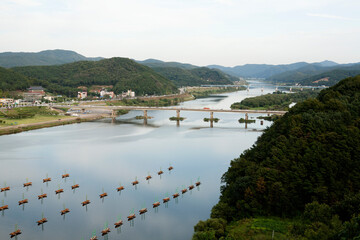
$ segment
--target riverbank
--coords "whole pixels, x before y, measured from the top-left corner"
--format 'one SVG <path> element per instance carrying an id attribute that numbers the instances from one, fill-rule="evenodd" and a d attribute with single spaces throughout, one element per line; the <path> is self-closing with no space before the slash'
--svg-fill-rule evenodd
<path id="1" fill-rule="evenodd" d="M 78 117 L 72 117 L 58 116 L 57 119 L 53 120 L 37 122 L 22 124 L 14 125 L 10 126 L 0 127 L 0 136 L 3 135 L 13 134 L 42 128 L 45 128 L 57 126 L 70 124 L 77 123 L 92 121 L 100 119 L 104 117 L 103 115 L 91 114 L 87 115 L 82 115 Z"/>

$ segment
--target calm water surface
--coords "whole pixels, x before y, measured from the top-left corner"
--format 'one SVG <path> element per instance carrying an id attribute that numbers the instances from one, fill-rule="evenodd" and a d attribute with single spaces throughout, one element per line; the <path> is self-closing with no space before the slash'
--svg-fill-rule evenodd
<path id="1" fill-rule="evenodd" d="M 233 113 L 213 114 L 221 120 L 210 129 L 209 123 L 203 122 L 203 117 L 209 117 L 209 113 L 199 112 L 180 112 L 185 119 L 178 128 L 175 122 L 169 121 L 169 117 L 176 116 L 176 112 L 160 111 L 149 111 L 148 115 L 153 116 L 146 126 L 139 120 L 134 119 L 143 112 L 134 111 L 120 117 L 113 123 L 110 118 L 98 121 L 43 129 L 0 137 L 0 186 L 9 185 L 12 189 L 5 194 L 0 192 L 0 201 L 9 206 L 9 210 L 0 215 L 0 239 L 8 239 L 16 224 L 22 232 L 18 239 L 30 240 L 35 239 L 90 239 L 94 230 L 99 239 L 191 239 L 193 227 L 197 222 L 208 218 L 212 207 L 218 200 L 220 193 L 220 178 L 227 169 L 231 160 L 237 157 L 246 149 L 252 146 L 265 127 L 270 126 L 269 122 L 250 124 L 247 129 L 237 121 L 242 115 Z M 183 103 L 180 107 L 228 109 L 232 103 L 248 97 L 274 91 L 274 86 L 253 83 L 249 92 L 243 91 Z M 199 178 L 202 185 L 180 196 L 177 201 L 171 198 L 167 207 L 161 200 L 196 182 Z M 111 228 L 111 233 L 105 237 L 101 237 L 100 231 L 107 225 Z M 35 223 L 42 218 L 42 213 L 49 220 L 42 228 Z M 134 211 L 137 215 L 132 227 L 126 217 Z M 124 220 L 124 225 L 118 230 L 114 229 L 113 224 L 120 219 Z M 24 196 L 30 202 L 23 207 L 17 204 Z M 143 218 L 138 214 L 138 210 L 145 207 L 149 210 Z M 80 204 L 87 198 L 92 202 L 87 209 Z M 64 218 L 59 212 L 65 207 L 71 210 Z M 156 200 L 162 202 L 157 211 L 151 207 Z M 120 194 L 115 190 L 121 183 L 126 189 Z M 27 180 L 34 183 L 27 189 L 21 186 Z M 36 198 L 42 193 L 47 193 L 48 197 L 42 201 Z M 55 195 L 55 190 L 63 187 L 64 191 L 60 196 Z M 53 179 L 47 184 L 41 181 L 47 175 Z M 104 191 L 109 194 L 103 201 L 98 196 Z M 65 171 L 71 175 L 66 181 L 61 176 Z M 74 191 L 70 189 L 74 183 L 79 184 L 80 188 Z M 136 189 L 131 183 L 136 179 L 140 182 Z M 149 173 L 153 177 L 149 182 L 144 179 Z M 161 169 L 165 172 L 160 178 L 156 173 Z M 170 173 L 167 169 L 170 164 L 175 168 Z M 263 85 L 264 93 L 260 90 Z"/>

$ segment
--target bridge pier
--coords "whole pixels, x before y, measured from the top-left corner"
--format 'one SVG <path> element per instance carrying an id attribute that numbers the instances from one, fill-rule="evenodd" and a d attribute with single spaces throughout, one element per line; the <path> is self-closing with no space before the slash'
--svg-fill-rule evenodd
<path id="1" fill-rule="evenodd" d="M 246 113 L 245 116 L 245 129 L 247 129 L 247 126 L 248 122 L 247 124 L 248 117 L 248 113 Z"/>
<path id="2" fill-rule="evenodd" d="M 212 122 L 213 118 L 213 112 L 210 112 L 210 119 Z"/>
<path id="3" fill-rule="evenodd" d="M 180 119 L 180 110 L 176 110 L 177 118 L 178 119 Z"/>
<path id="4" fill-rule="evenodd" d="M 116 110 L 112 110 L 111 115 L 112 118 L 115 118 L 116 116 Z"/>
<path id="5" fill-rule="evenodd" d="M 148 118 L 147 111 L 148 110 L 143 110 L 144 115 L 144 119 L 147 119 Z"/>

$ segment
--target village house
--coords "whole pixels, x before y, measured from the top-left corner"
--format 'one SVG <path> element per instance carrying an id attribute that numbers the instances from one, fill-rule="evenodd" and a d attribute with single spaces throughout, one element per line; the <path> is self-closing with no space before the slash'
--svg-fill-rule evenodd
<path id="1" fill-rule="evenodd" d="M 30 86 L 32 87 L 28 88 L 28 93 L 37 93 L 42 95 L 43 97 L 45 94 L 45 92 L 42 86 Z"/>
<path id="2" fill-rule="evenodd" d="M 44 99 L 50 101 L 51 102 L 55 100 L 55 97 L 53 96 L 45 96 Z"/>
<path id="3" fill-rule="evenodd" d="M 113 91 L 110 91 L 110 92 L 105 89 L 102 89 L 99 93 L 101 98 L 102 97 L 109 96 L 111 98 L 115 98 L 115 95 Z"/>
<path id="4" fill-rule="evenodd" d="M 43 96 L 45 96 L 45 92 L 44 89 L 40 86 L 30 86 L 32 87 L 28 88 L 28 92 L 23 93 L 24 101 L 27 102 L 41 101 Z"/>
<path id="5" fill-rule="evenodd" d="M 123 92 L 122 95 L 123 98 L 130 97 L 130 98 L 134 98 L 135 96 L 135 92 L 130 90 L 126 91 L 128 92 Z"/>
<path id="6" fill-rule="evenodd" d="M 81 99 L 83 99 L 87 98 L 87 92 L 85 91 L 81 91 L 83 92 L 78 92 L 78 96 L 77 97 Z"/>

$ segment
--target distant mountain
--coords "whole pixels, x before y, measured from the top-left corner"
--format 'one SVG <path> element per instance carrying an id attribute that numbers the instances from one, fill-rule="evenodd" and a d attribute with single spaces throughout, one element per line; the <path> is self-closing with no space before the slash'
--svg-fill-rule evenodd
<path id="1" fill-rule="evenodd" d="M 214 68 L 219 69 L 224 72 L 238 77 L 251 78 L 267 78 L 273 75 L 288 71 L 294 70 L 302 67 L 308 65 L 308 63 L 304 62 L 300 62 L 291 64 L 283 65 L 278 65 L 256 64 L 248 64 L 240 66 L 230 67 L 225 67 L 217 65 L 210 65 L 207 67 L 211 68 Z"/>
<path id="2" fill-rule="evenodd" d="M 313 64 L 309 64 L 295 70 L 288 71 L 273 75 L 267 78 L 266 80 L 271 82 L 278 83 L 298 83 L 310 76 L 322 73 L 328 71 L 333 68 L 327 67 L 322 67 L 321 65 Z"/>
<path id="3" fill-rule="evenodd" d="M 22 52 L 8 52 L 0 53 L 0 66 L 8 68 L 12 67 L 21 66 L 35 66 L 52 65 L 56 65 L 75 62 L 80 61 L 97 61 L 103 59 L 99 57 L 95 58 L 88 58 L 73 51 L 63 50 L 45 50 L 47 51 L 36 52 L 38 53 Z"/>
<path id="4" fill-rule="evenodd" d="M 199 67 L 191 64 L 187 64 L 176 62 L 165 62 L 160 60 L 152 59 L 146 59 L 148 60 L 140 61 L 136 61 L 139 63 L 147 66 L 153 68 L 173 67 L 184 69 L 192 69 L 197 68 Z"/>
<path id="5" fill-rule="evenodd" d="M 155 72 L 150 68 L 137 63 L 135 61 L 125 58 L 112 58 L 98 61 L 81 61 L 62 65 L 44 66 L 38 66 L 16 67 L 10 70 L 32 79 L 31 84 L 36 85 L 41 85 L 49 91 L 58 94 L 63 94 L 69 96 L 75 96 L 80 86 L 90 87 L 94 85 L 112 85 L 115 93 L 120 93 L 129 89 L 135 91 L 137 95 L 150 94 L 166 94 L 178 92 L 176 86 L 168 79 Z"/>
<path id="6" fill-rule="evenodd" d="M 310 85 L 315 86 L 319 85 L 332 86 L 339 82 L 341 80 L 350 77 L 354 77 L 358 75 L 360 75 L 360 64 L 355 64 L 357 65 L 348 66 L 328 71 L 308 77 L 299 82 L 303 85 Z"/>
<path id="7" fill-rule="evenodd" d="M 360 64 L 348 64 L 340 65 L 340 64 L 333 66 L 327 64 L 325 65 L 329 67 L 325 67 L 315 63 L 296 70 L 286 72 L 276 75 L 267 78 L 268 81 L 279 83 L 286 83 L 293 84 L 298 83 L 302 85 L 311 85 L 315 86 L 320 85 L 332 86 L 333 85 L 342 79 L 355 76 L 360 74 Z"/>
<path id="8" fill-rule="evenodd" d="M 212 69 L 205 67 L 199 67 L 194 65 L 181 63 L 177 62 L 166 62 L 154 59 L 150 59 L 143 61 L 137 61 L 137 62 L 152 68 L 154 70 L 165 77 L 171 80 L 175 85 L 180 86 L 198 86 L 206 84 L 219 85 L 230 84 L 234 81 L 240 80 L 236 77 L 232 76 L 217 69 Z"/>
<path id="9" fill-rule="evenodd" d="M 323 67 L 333 67 L 339 65 L 338 63 L 332 61 L 326 60 L 321 62 L 315 63 L 313 63 L 313 65 L 317 65 Z"/>
<path id="10" fill-rule="evenodd" d="M 226 73 L 246 78 L 263 78 L 267 81 L 275 83 L 285 83 L 292 84 L 299 83 L 303 85 L 322 85 L 331 86 L 340 80 L 347 77 L 358 75 L 358 63 L 340 64 L 327 60 L 321 62 L 313 63 L 300 62 L 291 64 L 283 65 L 250 64 L 242 65 L 244 66 L 226 67 L 215 65 L 211 65 L 207 67 L 219 69 Z"/>

